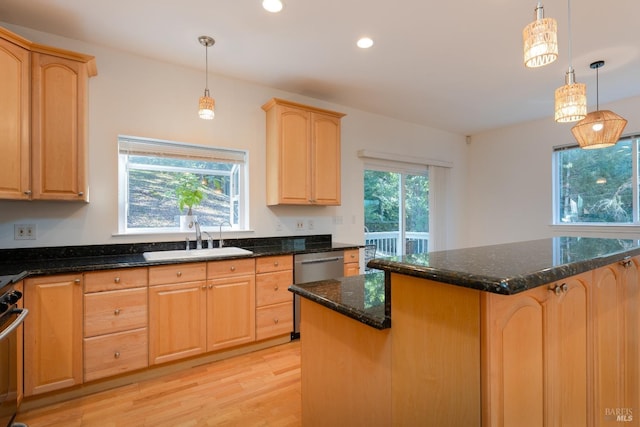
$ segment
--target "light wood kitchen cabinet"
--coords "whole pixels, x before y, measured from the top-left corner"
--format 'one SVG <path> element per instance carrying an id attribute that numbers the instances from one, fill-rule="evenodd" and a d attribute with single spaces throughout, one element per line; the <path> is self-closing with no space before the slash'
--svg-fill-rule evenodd
<path id="1" fill-rule="evenodd" d="M 344 250 L 344 277 L 352 276 L 360 275 L 359 251 L 358 249 L 354 249 L 350 250 Z"/>
<path id="2" fill-rule="evenodd" d="M 267 167 L 267 205 L 341 205 L 341 146 L 340 141 L 342 113 L 310 107 L 292 102 L 274 98 L 261 107 L 266 111 L 267 135 L 267 151 L 266 155 Z"/>
<path id="3" fill-rule="evenodd" d="M 293 257 L 289 255 L 265 257 L 256 259 L 256 339 L 261 340 L 285 334 L 290 334 L 293 330 L 293 295 L 287 290 L 293 282 Z"/>
<path id="4" fill-rule="evenodd" d="M 206 312 L 207 330 L 207 351 L 213 351 L 255 341 L 255 259 L 237 259 L 232 260 L 208 262 L 207 269 L 207 308 Z"/>
<path id="5" fill-rule="evenodd" d="M 0 28 L 0 94 L 0 115 L 1 119 L 0 124 L 0 156 L 3 160 L 3 166 L 0 170 L 0 198 L 7 199 L 29 199 L 28 192 L 30 188 L 30 105 L 30 54 L 27 40 L 22 40 Z"/>
<path id="6" fill-rule="evenodd" d="M 8 167 L 0 171 L 0 198 L 13 199 L 88 201 L 86 170 L 87 106 L 87 90 L 88 78 L 97 75 L 94 57 L 78 53 L 32 43 L 0 27 L 0 87 L 7 96 L 0 100 L 0 112 L 5 119 L 0 126 L 0 135 L 3 139 L 0 156 L 8 160 Z"/>
<path id="7" fill-rule="evenodd" d="M 206 311 L 207 307 L 206 288 L 206 262 L 197 263 L 177 264 L 149 267 L 149 364 L 152 365 L 180 359 L 206 352 Z"/>
<path id="8" fill-rule="evenodd" d="M 624 421 L 632 421 L 638 426 L 636 409 L 640 407 L 640 356 L 638 346 L 640 334 L 640 318 L 639 314 L 640 292 L 638 288 L 640 257 L 636 257 L 617 264 L 613 264 L 594 270 L 592 292 L 593 327 L 594 401 L 592 416 L 596 426 L 618 425 L 617 414 L 625 416 Z"/>
<path id="9" fill-rule="evenodd" d="M 84 381 L 89 381 L 143 368 L 148 366 L 148 318 L 147 301 L 148 297 L 147 276 L 147 268 L 131 268 L 85 273 L 84 318 Z"/>
<path id="10" fill-rule="evenodd" d="M 29 396 L 69 387 L 82 383 L 83 371 L 82 333 L 83 317 L 83 274 L 69 274 L 27 278 L 24 282 L 24 305 L 30 312 L 24 323 L 24 395 Z"/>
<path id="11" fill-rule="evenodd" d="M 538 426 L 587 425 L 588 394 L 590 389 L 588 366 L 588 329 L 589 304 L 588 290 L 591 279 L 590 272 L 510 296 L 487 293 L 482 294 L 485 325 L 483 331 L 484 364 L 483 369 L 484 385 L 483 426 Z"/>

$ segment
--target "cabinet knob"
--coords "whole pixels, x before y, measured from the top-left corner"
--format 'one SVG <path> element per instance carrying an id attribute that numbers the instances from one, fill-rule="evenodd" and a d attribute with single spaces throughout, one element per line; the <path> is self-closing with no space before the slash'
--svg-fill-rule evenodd
<path id="1" fill-rule="evenodd" d="M 565 283 L 564 283 L 560 285 L 551 286 L 550 285 L 548 289 L 553 292 L 558 296 L 559 296 L 563 293 L 566 293 L 568 290 L 568 285 Z"/>
<path id="2" fill-rule="evenodd" d="M 236 269 L 236 267 L 232 265 L 230 268 L 231 271 L 235 271 Z"/>
<path id="3" fill-rule="evenodd" d="M 115 277 L 114 280 L 114 281 L 116 284 L 120 283 L 120 279 L 119 277 Z"/>
<path id="4" fill-rule="evenodd" d="M 631 259 L 625 259 L 620 262 L 620 263 L 624 268 L 628 268 L 630 267 L 632 262 Z"/>
<path id="5" fill-rule="evenodd" d="M 115 309 L 114 311 L 114 315 L 117 316 L 120 314 L 121 310 L 119 309 Z"/>
<path id="6" fill-rule="evenodd" d="M 30 195 L 32 194 L 31 190 L 27 190 L 25 191 L 24 192 L 25 195 Z"/>
<path id="7" fill-rule="evenodd" d="M 78 192 L 78 196 L 83 196 L 84 194 L 84 192 Z"/>
<path id="8" fill-rule="evenodd" d="M 279 290 L 279 286 L 277 285 L 275 285 L 274 290 L 277 291 Z"/>
<path id="9" fill-rule="evenodd" d="M 276 261 L 274 262 L 274 266 L 277 266 L 275 267 L 279 266 L 279 262 L 277 261 Z"/>
<path id="10" fill-rule="evenodd" d="M 76 284 L 80 284 L 81 283 L 81 279 L 77 278 L 74 280 L 75 285 Z"/>
<path id="11" fill-rule="evenodd" d="M 354 259 L 355 258 L 355 254 L 351 254 L 351 258 Z"/>
<path id="12" fill-rule="evenodd" d="M 181 277 L 182 276 L 182 272 L 180 271 L 179 271 L 175 274 L 177 274 L 177 277 Z"/>
<path id="13" fill-rule="evenodd" d="M 207 288 L 207 286 L 206 285 L 202 285 L 201 289 L 204 290 L 208 289 Z"/>
<path id="14" fill-rule="evenodd" d="M 278 324 L 279 320 L 278 318 L 274 318 L 274 323 L 277 324 Z"/>
<path id="15" fill-rule="evenodd" d="M 212 289 L 213 287 L 212 283 L 211 285 L 210 283 L 208 286 L 209 289 Z"/>
<path id="16" fill-rule="evenodd" d="M 121 352 L 117 351 L 114 354 L 114 358 L 117 359 L 119 359 L 121 354 L 119 353 Z"/>
<path id="17" fill-rule="evenodd" d="M 565 282 L 565 284 L 562 284 L 561 287 L 563 292 L 566 293 L 568 290 L 568 286 Z"/>

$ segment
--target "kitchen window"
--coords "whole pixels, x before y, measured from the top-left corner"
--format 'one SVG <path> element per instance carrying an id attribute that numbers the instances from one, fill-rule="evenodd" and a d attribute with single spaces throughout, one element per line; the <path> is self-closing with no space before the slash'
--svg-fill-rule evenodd
<path id="1" fill-rule="evenodd" d="M 639 204 L 638 189 L 639 155 L 638 144 L 640 136 L 621 138 L 616 145 L 604 149 L 585 150 L 575 146 L 554 148 L 554 224 L 595 225 L 640 225 L 638 212 Z"/>
<path id="2" fill-rule="evenodd" d="M 221 224 L 230 225 L 234 229 L 247 229 L 246 211 L 248 196 L 248 153 L 244 151 L 128 136 L 118 136 L 119 162 L 119 230 L 120 234 L 147 233 L 168 233 L 181 231 L 179 217 L 188 213 L 189 204 L 193 203 L 192 215 L 196 216 L 201 227 L 215 229 Z M 183 198 L 182 211 L 180 205 L 181 187 L 197 192 L 197 198 Z"/>

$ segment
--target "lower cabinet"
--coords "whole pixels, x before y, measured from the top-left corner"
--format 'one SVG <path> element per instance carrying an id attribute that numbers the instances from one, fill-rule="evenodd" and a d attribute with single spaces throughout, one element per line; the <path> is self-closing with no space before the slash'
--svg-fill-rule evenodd
<path id="1" fill-rule="evenodd" d="M 30 311 L 24 323 L 24 395 L 29 396 L 69 387 L 83 383 L 83 373 L 82 329 L 83 321 L 83 274 L 67 274 L 28 278 L 24 280 L 24 306 Z"/>
<path id="2" fill-rule="evenodd" d="M 255 341 L 255 259 L 239 259 L 236 260 L 209 262 L 207 268 L 207 303 L 206 308 L 207 330 L 207 351 L 217 350 Z"/>
<path id="3" fill-rule="evenodd" d="M 85 273 L 84 318 L 84 381 L 89 381 L 148 367 L 148 322 L 147 307 L 148 291 L 147 268 L 134 268 Z"/>
<path id="4" fill-rule="evenodd" d="M 344 250 L 344 277 L 359 275 L 360 273 L 359 253 L 359 249 L 354 249 L 350 250 Z"/>
<path id="5" fill-rule="evenodd" d="M 293 257 L 289 255 L 264 257 L 256 259 L 256 339 L 261 340 L 291 333 L 293 329 L 293 294 L 287 290 L 293 282 Z"/>
<path id="6" fill-rule="evenodd" d="M 590 386 L 588 369 L 589 363 L 589 299 L 588 295 L 591 273 L 587 273 L 511 296 L 483 293 L 484 324 L 482 338 L 483 358 L 483 426 L 538 426 L 587 425 L 588 402 Z"/>
<path id="7" fill-rule="evenodd" d="M 153 267 L 149 267 L 149 364 L 153 365 L 196 355 L 206 351 L 206 262 L 199 263 L 179 264 Z"/>

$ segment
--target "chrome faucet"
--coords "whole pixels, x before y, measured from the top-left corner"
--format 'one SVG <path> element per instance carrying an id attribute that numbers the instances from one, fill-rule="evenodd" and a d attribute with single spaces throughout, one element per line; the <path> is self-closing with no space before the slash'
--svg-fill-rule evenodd
<path id="1" fill-rule="evenodd" d="M 194 220 L 190 225 L 191 228 L 191 226 L 195 226 L 196 238 L 196 249 L 202 249 L 202 238 L 200 226 L 197 220 Z"/>
<path id="2" fill-rule="evenodd" d="M 222 236 L 222 227 L 224 224 L 228 224 L 231 228 L 232 226 L 232 224 L 228 221 L 224 221 L 219 224 L 219 248 L 222 248 L 224 242 Z"/>

